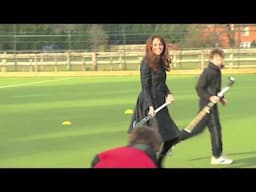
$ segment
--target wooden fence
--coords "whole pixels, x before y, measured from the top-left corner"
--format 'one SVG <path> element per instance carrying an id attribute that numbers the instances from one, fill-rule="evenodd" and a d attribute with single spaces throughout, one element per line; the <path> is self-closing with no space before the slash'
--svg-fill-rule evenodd
<path id="1" fill-rule="evenodd" d="M 128 70 L 138 70 L 141 61 L 144 55 L 144 51 L 136 52 L 126 52 L 122 51 L 112 52 L 79 52 L 67 51 L 69 52 L 57 53 L 9 53 L 5 52 L 0 55 L 0 64 L 1 72 L 24 71 L 34 72 L 51 71 L 92 71 L 101 70 L 105 71 Z M 171 50 L 170 54 L 172 58 L 172 65 L 173 69 L 203 69 L 207 64 L 209 59 L 208 55 L 210 50 L 206 49 L 201 50 Z M 224 60 L 226 68 L 232 69 L 245 68 L 256 68 L 256 49 L 225 49 L 225 58 Z"/>

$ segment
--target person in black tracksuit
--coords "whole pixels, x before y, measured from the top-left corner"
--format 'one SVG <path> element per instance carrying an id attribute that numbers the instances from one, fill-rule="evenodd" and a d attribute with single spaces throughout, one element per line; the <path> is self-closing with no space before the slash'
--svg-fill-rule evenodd
<path id="1" fill-rule="evenodd" d="M 130 124 L 128 132 L 130 133 L 133 129 L 136 124 L 142 119 L 149 114 L 153 117 L 146 124 L 151 127 L 158 130 L 163 140 L 163 146 L 158 156 L 158 166 L 162 168 L 162 163 L 164 158 L 169 150 L 178 139 L 179 137 L 179 130 L 177 126 L 173 120 L 170 115 L 167 107 L 164 108 L 156 114 L 155 114 L 154 110 L 167 101 L 169 104 L 173 102 L 174 98 L 171 92 L 166 83 L 166 71 L 170 71 L 170 61 L 168 49 L 164 40 L 160 35 L 156 35 L 151 37 L 147 40 L 146 47 L 146 54 L 141 63 L 140 68 L 141 87 L 142 89 L 137 99 L 137 101 L 133 116 Z"/>
<path id="2" fill-rule="evenodd" d="M 197 83 L 196 88 L 197 93 L 200 98 L 199 102 L 199 106 L 200 110 L 204 108 L 210 101 L 217 103 L 217 102 L 221 102 L 225 106 L 227 103 L 227 99 L 223 97 L 221 99 L 216 95 L 220 92 L 221 88 L 221 70 L 224 66 L 223 62 L 224 54 L 223 50 L 219 48 L 213 48 L 210 53 L 210 60 L 208 66 L 202 73 L 199 78 Z M 212 154 L 211 164 L 231 164 L 233 160 L 222 157 L 223 148 L 221 124 L 220 121 L 217 104 L 211 108 L 210 113 L 205 116 L 198 124 L 193 130 L 190 134 L 183 130 L 181 130 L 180 141 L 196 135 L 202 132 L 207 125 L 209 130 L 211 138 Z"/>

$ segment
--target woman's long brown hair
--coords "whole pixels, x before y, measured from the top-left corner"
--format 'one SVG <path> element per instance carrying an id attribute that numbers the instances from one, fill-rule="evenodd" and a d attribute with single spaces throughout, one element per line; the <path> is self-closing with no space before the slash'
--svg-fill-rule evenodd
<path id="1" fill-rule="evenodd" d="M 169 53 L 165 40 L 159 35 L 154 35 L 150 37 L 149 37 L 146 42 L 146 53 L 145 57 L 147 60 L 150 67 L 154 72 L 159 72 L 161 69 L 161 65 L 166 71 L 170 71 L 170 67 L 171 59 L 169 55 Z M 152 43 L 155 38 L 159 39 L 160 41 L 163 45 L 163 51 L 160 56 L 160 58 L 156 55 L 153 53 L 152 48 Z"/>

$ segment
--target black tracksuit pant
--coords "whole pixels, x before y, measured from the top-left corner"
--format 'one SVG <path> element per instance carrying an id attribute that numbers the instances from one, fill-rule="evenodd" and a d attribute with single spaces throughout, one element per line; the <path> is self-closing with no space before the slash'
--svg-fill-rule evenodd
<path id="1" fill-rule="evenodd" d="M 191 133 L 187 133 L 186 131 L 182 130 L 180 133 L 180 137 L 179 141 L 181 141 L 189 138 L 199 134 L 203 132 L 207 125 L 210 135 L 211 139 L 212 155 L 217 158 L 221 156 L 223 148 L 222 147 L 222 134 L 221 127 L 218 110 L 217 105 L 215 105 L 210 111 L 210 113 L 205 116 L 192 131 Z"/>

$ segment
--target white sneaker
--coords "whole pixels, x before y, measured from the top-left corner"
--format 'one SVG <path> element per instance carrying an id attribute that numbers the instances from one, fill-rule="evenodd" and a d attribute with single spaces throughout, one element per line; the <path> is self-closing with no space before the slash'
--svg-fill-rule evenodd
<path id="1" fill-rule="evenodd" d="M 222 165 L 227 164 L 232 164 L 233 160 L 231 159 L 225 158 L 222 156 L 221 156 L 218 158 L 212 157 L 211 160 L 211 164 L 224 164 Z"/>

